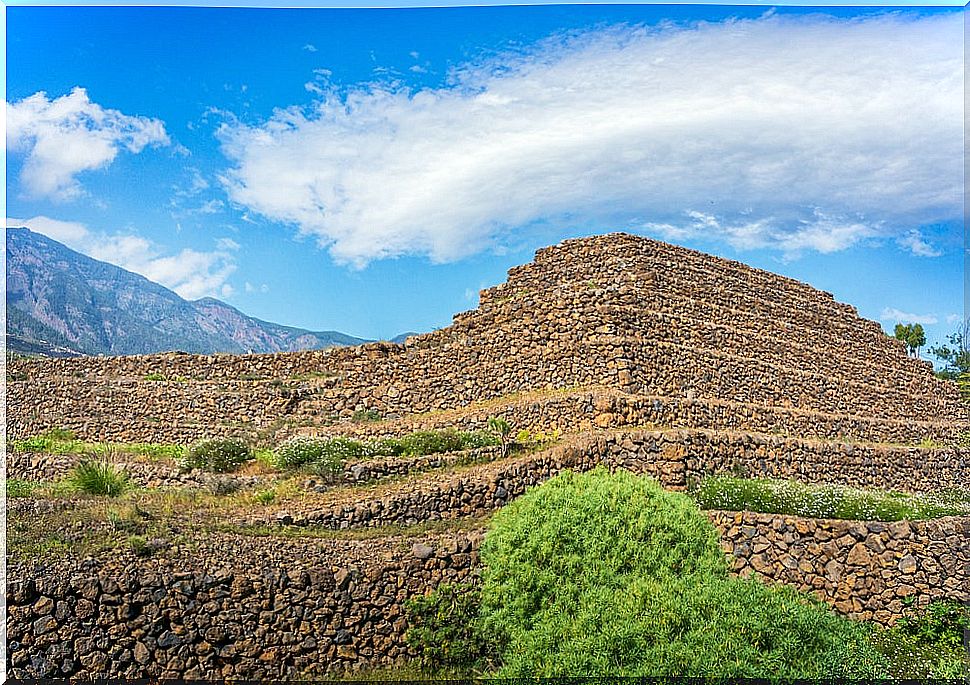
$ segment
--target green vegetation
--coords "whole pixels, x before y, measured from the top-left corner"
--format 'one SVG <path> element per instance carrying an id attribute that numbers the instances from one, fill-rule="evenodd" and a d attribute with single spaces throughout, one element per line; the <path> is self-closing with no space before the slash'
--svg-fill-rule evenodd
<path id="1" fill-rule="evenodd" d="M 399 438 L 386 438 L 364 441 L 343 437 L 317 438 L 305 436 L 296 436 L 283 443 L 274 450 L 271 463 L 277 468 L 285 470 L 303 469 L 322 476 L 332 476 L 340 472 L 346 461 L 379 457 L 417 456 L 460 451 L 499 444 L 495 435 L 482 431 L 458 431 L 453 429 L 416 431 Z"/>
<path id="2" fill-rule="evenodd" d="M 638 676 L 774 677 L 783 679 L 832 677 L 871 678 L 886 675 L 889 661 L 869 644 L 866 627 L 838 617 L 812 597 L 784 587 L 768 588 L 759 581 L 731 577 L 714 528 L 688 496 L 664 491 L 655 481 L 622 472 L 612 475 L 601 467 L 584 475 L 567 472 L 528 492 L 497 513 L 481 550 L 482 568 L 478 611 L 474 611 L 474 596 L 445 589 L 417 606 L 412 637 L 425 663 L 501 677 Z"/>
<path id="3" fill-rule="evenodd" d="M 929 348 L 929 352 L 945 365 L 937 374 L 940 378 L 959 381 L 960 377 L 970 374 L 970 318 L 964 320 L 957 331 L 947 337 L 947 344 L 937 345 Z"/>
<path id="4" fill-rule="evenodd" d="M 859 490 L 843 486 L 825 485 L 808 485 L 790 481 L 728 477 L 712 477 L 703 480 L 692 494 L 702 509 L 742 510 L 819 518 L 884 521 L 915 520 L 970 513 L 970 492 L 952 491 L 930 494 L 915 494 Z"/>
<path id="5" fill-rule="evenodd" d="M 168 380 L 167 377 L 163 374 L 157 372 L 153 372 L 148 374 L 143 377 L 143 380 L 148 381 L 154 381 L 159 382 Z"/>
<path id="6" fill-rule="evenodd" d="M 407 643 L 421 653 L 421 667 L 434 672 L 452 670 L 482 673 L 494 666 L 498 660 L 495 643 L 484 632 L 479 616 L 481 600 L 479 587 L 467 584 L 446 584 L 438 588 L 433 594 L 414 598 L 405 604 L 411 626 L 406 635 Z"/>
<path id="7" fill-rule="evenodd" d="M 105 460 L 84 459 L 75 466 L 68 477 L 68 482 L 80 491 L 87 494 L 114 497 L 120 496 L 128 489 L 130 485 L 127 473 Z"/>
<path id="8" fill-rule="evenodd" d="M 37 488 L 40 487 L 40 483 L 18 479 L 8 479 L 5 484 L 6 498 L 27 498 L 31 497 Z"/>
<path id="9" fill-rule="evenodd" d="M 910 354 L 918 357 L 919 348 L 926 344 L 926 339 L 925 332 L 921 324 L 904 324 L 900 323 L 895 326 L 894 333 L 894 337 L 905 344 Z"/>
<path id="10" fill-rule="evenodd" d="M 501 417 L 490 417 L 487 422 L 488 431 L 493 434 L 501 446 L 502 456 L 507 456 L 514 445 L 514 441 L 512 437 L 512 426 L 507 420 Z"/>
<path id="11" fill-rule="evenodd" d="M 179 460 L 180 468 L 187 470 L 196 468 L 216 473 L 224 473 L 234 471 L 253 458 L 252 452 L 249 446 L 240 440 L 228 439 L 214 439 L 199 441 L 190 447 L 187 454 Z"/>
<path id="12" fill-rule="evenodd" d="M 368 456 L 368 450 L 363 443 L 347 438 L 316 438 L 304 436 L 296 436 L 279 445 L 274 452 L 274 463 L 276 467 L 286 470 L 311 467 L 320 475 L 335 475 L 341 471 L 346 460 Z"/>
<path id="13" fill-rule="evenodd" d="M 894 677 L 914 680 L 935 679 L 953 679 L 970 677 L 970 658 L 963 644 L 964 629 L 970 629 L 970 608 L 951 601 L 944 600 L 934 602 L 918 611 L 912 609 L 890 629 L 877 631 L 873 637 L 873 644 L 892 663 L 891 672 Z"/>
<path id="14" fill-rule="evenodd" d="M 382 420 L 382 415 L 376 409 L 370 408 L 368 409 L 363 409 L 355 411 L 352 416 L 351 421 L 355 423 L 363 423 L 378 422 Z"/>
<path id="15" fill-rule="evenodd" d="M 89 442 L 78 440 L 72 431 L 61 429 L 52 429 L 38 435 L 24 440 L 14 440 L 9 443 L 15 452 L 26 452 L 56 454 L 93 454 L 99 456 L 115 453 L 131 454 L 151 459 L 178 459 L 184 455 L 186 448 L 180 445 L 163 443 L 129 443 Z"/>

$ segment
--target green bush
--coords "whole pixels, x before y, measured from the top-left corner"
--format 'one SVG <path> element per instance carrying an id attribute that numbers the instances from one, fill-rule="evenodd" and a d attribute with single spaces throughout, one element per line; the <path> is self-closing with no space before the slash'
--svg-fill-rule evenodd
<path id="1" fill-rule="evenodd" d="M 768 588 L 759 581 L 731 578 L 715 529 L 687 495 L 665 492 L 656 482 L 623 472 L 612 475 L 602 468 L 581 476 L 567 472 L 530 491 L 496 514 L 482 548 L 482 602 L 479 628 L 502 657 L 501 677 L 640 676 L 777 677 L 781 678 L 876 677 L 886 673 L 886 660 L 867 643 L 868 633 L 862 626 L 837 616 L 812 598 L 788 588 Z"/>
<path id="2" fill-rule="evenodd" d="M 364 409 L 355 411 L 352 416 L 351 420 L 355 423 L 359 423 L 378 422 L 382 420 L 380 412 L 375 409 L 371 408 L 369 409 Z"/>
<path id="3" fill-rule="evenodd" d="M 76 439 L 76 435 L 72 430 L 61 428 L 51 428 L 35 436 L 22 440 L 11 440 L 11 445 L 15 451 L 22 452 L 45 453 L 63 453 L 78 452 L 83 449 L 84 443 Z"/>
<path id="4" fill-rule="evenodd" d="M 475 449 L 492 446 L 497 446 L 501 444 L 500 438 L 493 434 L 486 431 L 477 431 L 465 432 L 463 431 L 459 433 L 462 449 Z"/>
<path id="5" fill-rule="evenodd" d="M 124 493 L 129 487 L 129 475 L 106 460 L 84 459 L 75 466 L 68 477 L 68 482 L 82 492 L 94 495 L 105 495 L 111 497 L 116 497 Z"/>
<path id="6" fill-rule="evenodd" d="M 372 441 L 370 444 L 371 451 L 374 456 L 394 457 L 403 455 L 405 448 L 401 439 L 397 438 L 382 438 Z"/>
<path id="7" fill-rule="evenodd" d="M 970 628 L 970 608 L 952 601 L 940 600 L 931 603 L 919 611 L 910 610 L 891 628 L 880 631 L 874 636 L 873 642 L 891 663 L 891 672 L 894 677 L 905 679 L 953 679 L 970 677 L 970 658 L 963 646 L 963 631 Z"/>
<path id="8" fill-rule="evenodd" d="M 888 521 L 925 519 L 970 513 L 970 493 L 953 492 L 921 495 L 891 492 L 867 491 L 832 485 L 808 485 L 790 481 L 725 477 L 711 477 L 703 480 L 694 495 L 702 509 L 742 510 L 821 518 Z"/>
<path id="9" fill-rule="evenodd" d="M 408 644 L 418 651 L 422 667 L 433 672 L 453 672 L 465 675 L 484 672 L 492 665 L 497 656 L 491 643 L 481 632 L 478 616 L 480 608 L 480 592 L 478 587 L 467 584 L 447 584 L 438 587 L 433 593 L 411 599 L 405 605 L 409 623 L 409 628 L 406 637 Z"/>
<path id="10" fill-rule="evenodd" d="M 234 471 L 252 458 L 252 452 L 249 446 L 241 440 L 233 439 L 210 439 L 197 442 L 191 446 L 186 454 L 178 460 L 180 468 L 185 470 L 198 469 L 216 473 L 222 473 Z"/>
<path id="11" fill-rule="evenodd" d="M 410 456 L 418 456 L 463 450 L 462 438 L 458 431 L 452 429 L 429 431 L 417 431 L 401 438 L 402 454 Z"/>
<path id="12" fill-rule="evenodd" d="M 5 484 L 6 498 L 26 498 L 31 497 L 33 493 L 40 485 L 40 483 L 18 479 L 7 479 Z"/>
<path id="13" fill-rule="evenodd" d="M 319 475 L 335 475 L 341 471 L 346 461 L 369 456 L 371 452 L 368 447 L 358 441 L 343 437 L 327 438 L 316 438 L 304 436 L 296 436 L 279 445 L 274 452 L 274 460 L 278 468 L 289 470 L 302 468 L 310 470 Z"/>

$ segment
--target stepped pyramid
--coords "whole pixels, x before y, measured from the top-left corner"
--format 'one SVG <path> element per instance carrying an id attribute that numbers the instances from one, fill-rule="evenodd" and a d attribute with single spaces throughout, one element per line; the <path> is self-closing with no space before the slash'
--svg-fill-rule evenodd
<path id="1" fill-rule="evenodd" d="M 614 397 L 596 410 L 620 423 L 788 433 L 808 437 L 914 444 L 927 438 L 952 443 L 969 420 L 954 384 L 934 378 L 930 363 L 908 357 L 901 343 L 885 335 L 878 323 L 860 318 L 855 309 L 801 282 L 677 246 L 625 234 L 611 234 L 567 241 L 538 251 L 533 262 L 510 270 L 507 282 L 482 292 L 478 309 L 456 315 L 452 326 L 396 344 L 380 343 L 324 351 L 234 356 L 159 355 L 108 359 L 88 358 L 14 362 L 8 398 L 11 435 L 30 434 L 56 424 L 71 427 L 92 438 L 183 440 L 249 426 L 263 428 L 290 417 L 327 424 L 366 406 L 391 417 L 454 409 L 519 393 L 596 388 Z M 178 379 L 177 384 L 144 381 L 153 372 Z M 590 414 L 590 407 L 576 404 L 574 414 Z M 589 424 L 591 416 L 576 416 L 575 425 Z"/>

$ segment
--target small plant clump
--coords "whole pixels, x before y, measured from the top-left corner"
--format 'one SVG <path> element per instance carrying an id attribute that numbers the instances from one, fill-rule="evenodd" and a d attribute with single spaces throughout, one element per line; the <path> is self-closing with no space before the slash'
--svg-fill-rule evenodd
<path id="1" fill-rule="evenodd" d="M 369 456 L 369 452 L 364 444 L 354 440 L 340 437 L 332 438 L 317 438 L 305 436 L 296 436 L 281 444 L 274 452 L 274 460 L 277 467 L 286 470 L 305 468 L 313 471 L 319 475 L 334 475 L 340 472 L 346 460 Z"/>
<path id="2" fill-rule="evenodd" d="M 701 481 L 693 495 L 702 509 L 741 510 L 818 518 L 882 521 L 915 520 L 970 513 L 970 492 L 955 491 L 927 494 L 869 491 L 834 485 L 808 485 L 790 481 L 728 477 L 710 477 Z"/>
<path id="3" fill-rule="evenodd" d="M 919 610 L 913 610 L 911 601 L 906 602 L 911 606 L 906 615 L 891 628 L 878 631 L 873 637 L 874 646 L 892 663 L 892 674 L 897 678 L 912 680 L 941 679 L 965 679 L 970 677 L 970 656 L 963 644 L 965 632 L 970 630 L 970 607 L 947 600 L 937 600 Z"/>
<path id="4" fill-rule="evenodd" d="M 78 463 L 72 470 L 68 478 L 69 483 L 82 492 L 87 494 L 114 497 L 119 496 L 129 489 L 130 483 L 128 473 L 106 460 L 102 460 L 87 458 Z"/>
<path id="5" fill-rule="evenodd" d="M 382 416 L 378 410 L 371 408 L 366 409 L 361 409 L 354 412 L 352 416 L 351 421 L 355 423 L 363 423 L 378 422 L 382 420 Z"/>
<path id="6" fill-rule="evenodd" d="M 34 492 L 41 484 L 35 482 L 18 479 L 8 479 L 5 484 L 6 494 L 6 498 L 28 498 L 32 496 Z"/>
<path id="7" fill-rule="evenodd" d="M 191 446 L 186 454 L 178 460 L 179 466 L 184 470 L 199 469 L 216 473 L 224 473 L 234 471 L 252 458 L 252 449 L 244 442 L 237 439 L 226 438 L 204 440 L 197 442 Z"/>

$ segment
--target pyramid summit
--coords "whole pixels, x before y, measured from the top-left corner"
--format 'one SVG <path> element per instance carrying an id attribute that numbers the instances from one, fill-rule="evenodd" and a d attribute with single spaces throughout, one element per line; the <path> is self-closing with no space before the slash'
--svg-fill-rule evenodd
<path id="1" fill-rule="evenodd" d="M 911 443 L 927 439 L 949 442 L 967 423 L 967 412 L 952 384 L 933 377 L 931 364 L 908 357 L 902 344 L 884 334 L 878 323 L 860 318 L 855 309 L 806 284 L 725 259 L 633 235 L 615 233 L 567 241 L 538 251 L 533 262 L 510 269 L 507 282 L 481 292 L 479 308 L 455 316 L 452 326 L 396 344 L 378 343 L 334 350 L 263 355 L 168 355 L 16 361 L 10 366 L 29 382 L 11 384 L 8 393 L 8 429 L 13 437 L 30 435 L 54 425 L 72 428 L 82 436 L 101 439 L 183 441 L 226 431 L 251 435 L 272 422 L 325 423 L 364 409 L 395 417 L 456 409 L 517 394 L 597 388 L 615 398 L 607 411 L 579 410 L 572 416 L 538 417 L 533 421 L 566 428 L 587 425 L 644 424 L 789 433 L 806 437 Z M 146 377 L 179 379 L 179 383 L 144 381 Z"/>

